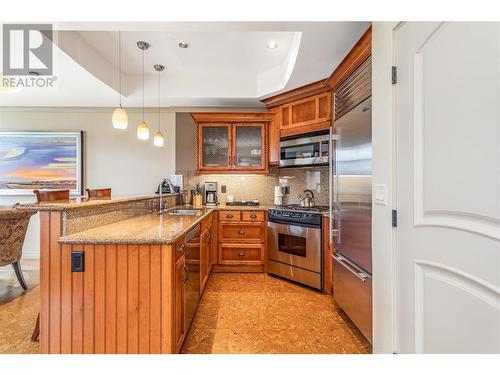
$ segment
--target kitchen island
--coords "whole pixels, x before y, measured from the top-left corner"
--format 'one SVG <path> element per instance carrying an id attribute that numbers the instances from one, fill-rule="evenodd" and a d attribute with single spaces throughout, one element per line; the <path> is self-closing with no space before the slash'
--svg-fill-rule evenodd
<path id="1" fill-rule="evenodd" d="M 22 208 L 40 211 L 41 222 L 40 333 L 40 353 L 178 353 L 184 340 L 192 318 L 218 252 L 217 227 L 218 216 L 233 211 L 235 216 L 245 211 L 260 211 L 258 217 L 264 217 L 267 206 L 245 207 L 219 206 L 215 208 L 202 207 L 195 216 L 158 215 L 158 196 L 150 196 L 91 202 L 86 201 L 54 202 L 23 205 Z M 175 209 L 175 196 L 165 196 L 168 209 Z M 188 238 L 195 227 L 198 231 L 196 238 Z M 264 251 L 259 262 L 264 264 Z M 260 226 L 265 230 L 263 221 Z"/>

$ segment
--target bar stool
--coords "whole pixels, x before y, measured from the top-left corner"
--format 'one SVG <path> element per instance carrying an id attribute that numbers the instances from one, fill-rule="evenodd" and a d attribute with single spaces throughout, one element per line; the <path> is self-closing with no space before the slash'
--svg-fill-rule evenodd
<path id="1" fill-rule="evenodd" d="M 20 263 L 19 263 L 22 256 L 22 250 L 29 222 L 31 217 L 35 212 L 26 211 L 10 207 L 12 208 L 0 209 L 0 266 L 5 266 L 11 264 L 15 272 L 17 278 L 21 286 L 25 290 L 29 289 L 24 279 Z"/>
<path id="2" fill-rule="evenodd" d="M 86 190 L 88 198 L 110 198 L 111 196 L 112 189 L 111 188 L 107 188 L 93 189 L 88 188 L 84 190 Z"/>

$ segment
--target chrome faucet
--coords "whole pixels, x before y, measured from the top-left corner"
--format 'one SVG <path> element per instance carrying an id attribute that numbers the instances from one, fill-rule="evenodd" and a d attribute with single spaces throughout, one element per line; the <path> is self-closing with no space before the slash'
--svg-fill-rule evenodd
<path id="1" fill-rule="evenodd" d="M 163 192 L 163 186 L 166 182 L 168 185 L 171 193 L 175 192 L 174 191 L 174 187 L 170 180 L 167 178 L 163 178 L 160 183 L 159 186 L 158 191 L 159 189 L 159 210 L 160 214 L 164 209 Z"/>

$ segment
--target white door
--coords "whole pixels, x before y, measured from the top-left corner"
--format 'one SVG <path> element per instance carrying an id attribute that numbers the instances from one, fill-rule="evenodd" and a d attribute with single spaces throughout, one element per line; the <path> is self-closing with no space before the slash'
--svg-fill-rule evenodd
<path id="1" fill-rule="evenodd" d="M 394 56 L 398 79 L 395 89 L 395 115 L 397 139 L 397 204 L 398 214 L 397 243 L 397 353 L 500 353 L 500 23 L 428 23 L 412 22 L 400 25 L 394 32 Z"/>

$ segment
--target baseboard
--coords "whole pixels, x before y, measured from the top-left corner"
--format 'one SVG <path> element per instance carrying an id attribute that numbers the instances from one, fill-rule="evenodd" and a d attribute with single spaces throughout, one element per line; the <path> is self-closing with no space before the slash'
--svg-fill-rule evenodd
<path id="1" fill-rule="evenodd" d="M 232 272 L 239 273 L 246 273 L 244 272 L 253 273 L 263 273 L 264 271 L 264 266 L 262 265 L 245 265 L 247 266 L 239 265 L 212 265 L 212 267 L 211 271 L 215 273 L 224 273 L 224 272 L 228 273 Z"/>
<path id="2" fill-rule="evenodd" d="M 22 255 L 22 259 L 35 260 L 39 260 L 40 258 L 40 254 L 38 253 L 23 253 Z"/>

